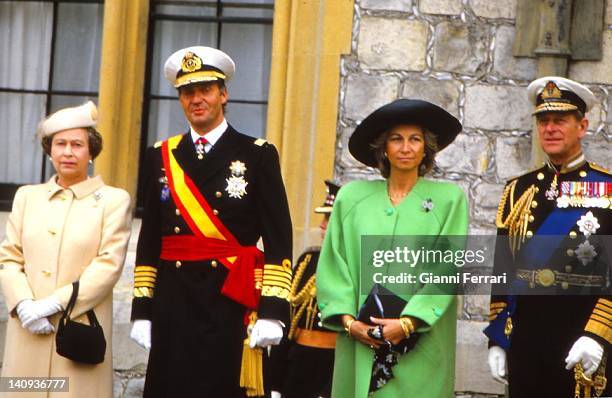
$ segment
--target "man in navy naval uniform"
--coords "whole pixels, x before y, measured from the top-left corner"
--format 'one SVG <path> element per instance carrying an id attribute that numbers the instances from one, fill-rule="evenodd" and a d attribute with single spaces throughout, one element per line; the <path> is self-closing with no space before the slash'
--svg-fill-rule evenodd
<path id="1" fill-rule="evenodd" d="M 611 212 L 612 179 L 608 171 L 586 160 L 581 147 L 581 140 L 587 132 L 588 122 L 585 116 L 595 101 L 593 93 L 583 85 L 565 78 L 552 76 L 535 80 L 526 89 L 533 104 L 540 145 L 548 158 L 543 167 L 508 181 L 501 199 L 496 220 L 499 237 L 495 255 L 494 274 L 506 272 L 513 280 L 512 287 L 503 293 L 495 290 L 491 298 L 490 325 L 485 331 L 490 340 L 488 361 L 492 375 L 496 380 L 509 385 L 509 397 L 514 398 L 537 397 L 584 397 L 612 395 L 605 382 L 610 372 L 606 368 L 607 352 L 612 341 L 612 303 L 610 293 L 610 236 L 612 232 Z"/>
<path id="2" fill-rule="evenodd" d="M 178 91 L 178 98 L 189 124 L 189 130 L 148 148 L 145 163 L 145 206 L 136 257 L 131 338 L 150 351 L 144 391 L 144 397 L 184 397 L 191 396 L 228 398 L 263 395 L 261 368 L 262 347 L 279 344 L 283 333 L 282 328 L 289 320 L 288 298 L 291 280 L 292 227 L 276 149 L 264 140 L 241 134 L 229 125 L 224 116 L 228 93 L 225 83 L 231 79 L 235 69 L 233 60 L 221 50 L 198 46 L 178 50 L 165 63 L 165 76 Z M 263 252 L 256 246 L 260 238 L 263 243 Z"/>

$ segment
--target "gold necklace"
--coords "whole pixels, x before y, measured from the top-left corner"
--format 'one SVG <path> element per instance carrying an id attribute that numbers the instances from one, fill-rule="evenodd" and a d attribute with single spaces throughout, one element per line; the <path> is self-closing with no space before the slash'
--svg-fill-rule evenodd
<path id="1" fill-rule="evenodd" d="M 398 194 L 392 194 L 390 191 L 390 189 L 388 185 L 387 190 L 388 197 L 392 204 L 395 205 L 399 204 L 403 199 L 407 196 L 408 192 L 406 192 Z"/>

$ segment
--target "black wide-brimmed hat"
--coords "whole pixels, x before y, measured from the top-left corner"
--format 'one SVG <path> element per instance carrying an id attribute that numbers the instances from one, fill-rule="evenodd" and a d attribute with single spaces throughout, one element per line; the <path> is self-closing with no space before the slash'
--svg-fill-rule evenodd
<path id="1" fill-rule="evenodd" d="M 384 132 L 398 125 L 415 125 L 423 127 L 432 132 L 437 137 L 438 150 L 441 150 L 450 144 L 462 130 L 462 125 L 455 117 L 440 107 L 426 101 L 413 99 L 399 99 L 377 109 L 364 119 L 355 130 L 349 140 L 349 151 L 354 158 L 368 166 L 373 167 L 378 166 L 371 144 Z"/>

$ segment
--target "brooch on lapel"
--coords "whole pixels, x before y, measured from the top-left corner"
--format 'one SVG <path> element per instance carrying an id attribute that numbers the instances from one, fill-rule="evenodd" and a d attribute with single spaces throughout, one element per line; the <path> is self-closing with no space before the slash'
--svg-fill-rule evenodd
<path id="1" fill-rule="evenodd" d="M 232 162 L 229 168 L 232 175 L 226 179 L 227 185 L 225 189 L 229 196 L 229 197 L 234 198 L 241 199 L 246 193 L 246 187 L 249 183 L 244 179 L 244 175 L 247 169 L 245 164 L 238 160 Z"/>
<path id="2" fill-rule="evenodd" d="M 431 198 L 428 198 L 422 202 L 422 208 L 423 208 L 425 212 L 429 212 L 434 209 L 434 204 Z"/>

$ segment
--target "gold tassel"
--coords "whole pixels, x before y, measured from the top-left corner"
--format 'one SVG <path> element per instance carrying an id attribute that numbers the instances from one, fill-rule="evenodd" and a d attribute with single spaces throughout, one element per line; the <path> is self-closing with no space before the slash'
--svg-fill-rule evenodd
<path id="1" fill-rule="evenodd" d="M 255 397 L 264 396 L 263 369 L 263 351 L 260 347 L 251 348 L 249 347 L 251 331 L 257 319 L 257 314 L 254 310 L 249 316 L 249 324 L 247 328 L 247 337 L 243 342 L 243 349 L 241 365 L 240 382 L 240 387 L 245 388 L 247 397 Z"/>

